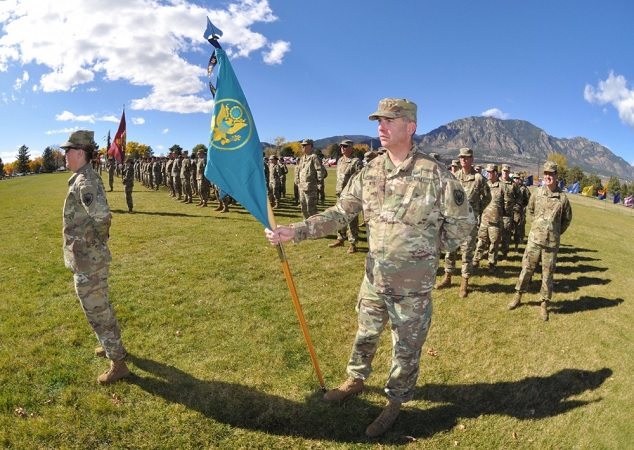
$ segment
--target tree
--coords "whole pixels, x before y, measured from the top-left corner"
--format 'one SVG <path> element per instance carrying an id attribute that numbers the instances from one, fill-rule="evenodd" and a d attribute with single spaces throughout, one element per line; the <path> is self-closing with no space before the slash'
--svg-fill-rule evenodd
<path id="1" fill-rule="evenodd" d="M 18 151 L 17 160 L 17 164 L 15 168 L 17 173 L 24 173 L 29 172 L 29 167 L 30 157 L 28 147 L 22 144 Z"/>
<path id="2" fill-rule="evenodd" d="M 0 178 L 4 177 L 5 175 L 4 166 L 4 164 L 1 157 L 0 159 Z"/>
<path id="3" fill-rule="evenodd" d="M 141 157 L 151 157 L 153 152 L 150 146 L 133 141 L 128 141 L 126 144 L 126 155 L 135 159 Z"/>
<path id="4" fill-rule="evenodd" d="M 608 192 L 609 193 L 613 195 L 617 192 L 621 192 L 621 186 L 618 177 L 614 176 L 611 176 L 607 184 L 607 188 Z"/>
<path id="5" fill-rule="evenodd" d="M 58 167 L 55 160 L 55 156 L 51 147 L 46 147 L 43 153 L 42 158 L 42 172 L 46 173 L 50 173 L 55 171 Z"/>
<path id="6" fill-rule="evenodd" d="M 353 152 L 352 156 L 355 157 L 360 158 L 362 161 L 364 157 L 366 152 L 369 151 L 370 148 L 368 144 L 354 144 L 353 147 Z"/>
<path id="7" fill-rule="evenodd" d="M 291 142 L 286 144 L 280 153 L 280 155 L 285 156 L 301 156 L 303 152 L 302 151 L 302 147 L 298 140 L 294 142 Z M 288 154 L 289 152 L 290 150 L 290 154 Z"/>
<path id="8" fill-rule="evenodd" d="M 567 161 L 567 157 L 561 153 L 554 152 L 547 155 L 547 159 L 554 162 L 558 165 L 558 178 L 561 179 L 567 180 L 567 168 L 568 170 Z"/>
<path id="9" fill-rule="evenodd" d="M 329 157 L 329 158 L 333 158 L 337 160 L 342 156 L 342 152 L 341 152 L 339 144 L 335 143 L 333 143 L 328 146 L 325 152 Z"/>
<path id="10" fill-rule="evenodd" d="M 567 184 L 572 184 L 576 182 L 581 182 L 585 175 L 581 168 L 580 167 L 575 165 L 567 171 L 565 178 Z"/>
<path id="11" fill-rule="evenodd" d="M 191 155 L 197 155 L 198 151 L 202 149 L 202 150 L 206 152 L 207 150 L 207 146 L 203 144 L 198 144 L 193 147 Z"/>
<path id="12" fill-rule="evenodd" d="M 29 171 L 33 173 L 40 173 L 42 169 L 43 164 L 43 160 L 42 157 L 38 157 L 33 160 L 29 161 Z"/>
<path id="13" fill-rule="evenodd" d="M 592 196 L 596 196 L 598 190 L 603 188 L 601 180 L 597 175 L 593 174 L 584 177 L 580 183 L 581 189 L 588 186 L 593 186 Z"/>
<path id="14" fill-rule="evenodd" d="M 183 150 L 181 146 L 177 144 L 175 144 L 169 148 L 169 152 L 174 154 L 176 156 L 182 154 Z"/>
<path id="15" fill-rule="evenodd" d="M 287 145 L 283 147 L 280 152 L 280 157 L 293 157 L 294 155 L 294 153 L 292 147 L 288 145 Z"/>

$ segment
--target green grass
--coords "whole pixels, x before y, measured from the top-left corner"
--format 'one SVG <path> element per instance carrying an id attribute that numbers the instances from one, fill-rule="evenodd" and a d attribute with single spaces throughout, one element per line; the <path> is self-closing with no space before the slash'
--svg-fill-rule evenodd
<path id="1" fill-rule="evenodd" d="M 96 342 L 74 295 L 71 273 L 62 266 L 61 213 L 69 173 L 26 177 L 0 181 L 0 448 L 29 448 L 371 448 L 378 442 L 385 447 L 440 448 L 630 449 L 634 438 L 632 423 L 634 401 L 631 282 L 634 253 L 631 237 L 634 215 L 627 209 L 572 195 L 574 219 L 562 242 L 550 322 L 538 320 L 537 295 L 540 277 L 536 275 L 525 305 L 512 312 L 506 310 L 519 270 L 521 255 L 514 253 L 509 261 L 502 261 L 497 279 L 485 274 L 472 278 L 473 292 L 466 300 L 458 298 L 458 287 L 434 293 L 434 322 L 425 345 L 415 401 L 408 403 L 393 429 L 382 439 L 371 441 L 364 437 L 365 428 L 375 417 L 384 403 L 383 387 L 391 359 L 389 334 L 384 334 L 367 392 L 339 406 L 324 405 L 274 248 L 265 241 L 261 225 L 240 207 L 224 214 L 172 201 L 164 190 L 154 192 L 135 185 L 135 214 L 127 214 L 121 182 L 107 195 L 114 214 L 110 246 L 113 256 L 109 288 L 135 376 L 129 381 L 102 388 L 95 381 L 107 363 L 92 356 Z M 347 256 L 345 248 L 329 249 L 325 239 L 285 247 L 323 374 L 330 388 L 342 382 L 356 326 L 355 301 L 363 270 L 365 252 Z M 285 202 L 276 215 L 279 224 L 299 220 L 299 211 Z M 333 204 L 334 172 L 330 172 L 327 203 Z"/>

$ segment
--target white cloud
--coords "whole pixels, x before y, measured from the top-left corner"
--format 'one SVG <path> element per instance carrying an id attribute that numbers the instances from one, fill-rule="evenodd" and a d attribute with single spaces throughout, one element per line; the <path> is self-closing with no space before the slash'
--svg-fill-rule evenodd
<path id="1" fill-rule="evenodd" d="M 499 119 L 507 119 L 509 116 L 509 114 L 504 112 L 501 110 L 497 108 L 491 108 L 481 113 L 481 116 L 487 117 L 491 117 Z"/>
<path id="2" fill-rule="evenodd" d="M 61 134 L 69 134 L 80 129 L 80 128 L 76 126 L 77 127 L 66 128 L 54 130 L 49 130 L 45 132 L 46 135 Z"/>
<path id="3" fill-rule="evenodd" d="M 166 128 L 162 130 L 162 134 L 166 134 L 170 131 L 168 130 L 170 129 Z"/>
<path id="4" fill-rule="evenodd" d="M 113 115 L 102 116 L 98 116 L 94 114 L 84 115 L 77 115 L 71 112 L 67 111 L 63 111 L 62 113 L 56 115 L 55 118 L 58 121 L 65 121 L 86 122 L 94 124 L 98 121 L 103 122 L 109 122 L 118 123 L 121 119 Z"/>
<path id="5" fill-rule="evenodd" d="M 634 90 L 627 88 L 627 81 L 623 75 L 616 75 L 611 71 L 607 79 L 599 82 L 596 89 L 592 86 L 587 84 L 584 89 L 584 99 L 592 104 L 604 105 L 608 104 L 614 107 L 617 111 L 622 122 L 634 128 Z"/>
<path id="6" fill-rule="evenodd" d="M 276 64 L 281 64 L 283 60 L 284 55 L 290 50 L 290 43 L 285 41 L 277 41 L 268 45 L 269 51 L 264 53 L 264 62 L 271 65 Z"/>
<path id="7" fill-rule="evenodd" d="M 20 90 L 25 83 L 29 81 L 29 75 L 27 71 L 24 71 L 22 76 L 21 78 L 17 78 L 14 84 L 14 90 Z"/>
<path id="8" fill-rule="evenodd" d="M 154 110 L 173 112 L 210 112 L 213 105 L 206 92 L 206 57 L 212 48 L 202 37 L 207 16 L 224 32 L 222 43 L 231 57 L 246 57 L 258 50 L 267 64 L 279 64 L 290 46 L 282 41 L 270 43 L 264 35 L 250 30 L 255 24 L 277 21 L 267 0 L 236 0 L 223 10 L 207 9 L 191 0 L 112 0 L 108 1 L 66 0 L 12 0 L 0 2 L 0 21 L 2 25 L 0 39 L 0 71 L 6 71 L 11 64 L 37 64 L 50 70 L 39 78 L 38 89 L 43 92 L 72 91 L 83 85 L 102 79 L 106 81 L 124 80 L 132 85 L 149 87 L 148 96 L 130 100 L 131 109 Z M 189 63 L 184 55 L 201 54 L 200 62 Z"/>
<path id="9" fill-rule="evenodd" d="M 145 123 L 145 119 L 140 117 L 134 117 L 131 119 L 133 124 L 138 125 L 142 125 Z"/>

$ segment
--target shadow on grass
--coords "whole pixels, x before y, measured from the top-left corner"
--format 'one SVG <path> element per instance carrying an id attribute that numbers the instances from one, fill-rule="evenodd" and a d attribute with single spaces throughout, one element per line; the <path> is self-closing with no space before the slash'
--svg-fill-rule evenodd
<path id="1" fill-rule="evenodd" d="M 583 296 L 576 300 L 569 300 L 559 301 L 552 303 L 551 311 L 556 314 L 571 314 L 579 312 L 596 310 L 604 308 L 616 307 L 625 301 L 621 298 L 609 299 L 602 297 L 595 297 Z"/>
<path id="2" fill-rule="evenodd" d="M 327 441 L 351 443 L 367 442 L 364 432 L 365 428 L 379 413 L 382 408 L 363 400 L 363 396 L 351 399 L 340 405 L 329 405 L 322 401 L 320 391 L 307 396 L 305 402 L 296 402 L 243 385 L 215 380 L 200 380 L 172 366 L 129 354 L 129 359 L 137 368 L 150 374 L 146 377 L 136 374 L 129 381 L 149 393 L 196 411 L 211 419 L 231 426 L 283 436 L 293 436 Z M 484 383 L 464 385 L 427 385 L 418 390 L 415 399 L 444 403 L 426 410 L 405 408 L 391 431 L 381 438 L 381 442 L 408 443 L 408 437 L 425 438 L 452 429 L 460 418 L 471 418 L 486 414 L 502 414 L 522 419 L 536 419 L 554 416 L 584 405 L 589 401 L 571 400 L 566 398 L 597 388 L 612 374 L 612 370 L 605 368 L 597 371 L 566 369 L 547 377 L 530 377 L 514 382 Z"/>
<path id="3" fill-rule="evenodd" d="M 193 214 L 189 214 L 173 212 L 164 212 L 148 211 L 144 211 L 134 210 L 134 212 L 130 214 L 127 210 L 119 209 L 112 209 L 111 212 L 113 213 L 124 214 L 129 215 L 127 214 L 138 215 L 155 215 L 162 216 L 185 217 L 207 217 L 207 215 Z"/>
<path id="4" fill-rule="evenodd" d="M 557 274 L 567 275 L 575 273 L 603 272 L 607 271 L 608 269 L 604 267 L 600 267 L 586 264 L 575 264 L 577 265 L 565 266 L 557 266 L 555 270 Z"/>

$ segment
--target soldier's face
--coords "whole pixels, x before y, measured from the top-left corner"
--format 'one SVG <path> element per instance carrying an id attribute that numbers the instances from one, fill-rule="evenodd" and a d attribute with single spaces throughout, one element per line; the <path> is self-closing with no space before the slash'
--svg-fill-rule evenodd
<path id="1" fill-rule="evenodd" d="M 72 171 L 75 172 L 83 166 L 86 162 L 85 154 L 83 150 L 75 148 L 70 148 L 65 150 L 66 167 Z"/>
<path id="2" fill-rule="evenodd" d="M 402 117 L 396 118 L 390 118 L 380 117 L 378 120 L 378 130 L 379 138 L 383 147 L 389 148 L 397 148 L 409 145 L 411 141 L 411 137 L 414 133 L 416 129 L 416 123 L 408 121 Z"/>
<path id="3" fill-rule="evenodd" d="M 302 147 L 304 154 L 307 155 L 311 153 L 312 151 L 312 144 L 303 144 Z"/>
<path id="4" fill-rule="evenodd" d="M 487 174 L 487 178 L 493 183 L 498 180 L 498 175 L 496 171 L 488 171 Z"/>
<path id="5" fill-rule="evenodd" d="M 473 157 L 467 156 L 460 156 L 459 159 L 461 167 L 467 171 L 471 170 L 473 159 Z"/>
<path id="6" fill-rule="evenodd" d="M 557 182 L 557 174 L 554 172 L 544 172 L 544 183 L 552 192 L 556 188 Z"/>
<path id="7" fill-rule="evenodd" d="M 350 157 L 352 153 L 352 146 L 347 146 L 341 145 L 340 148 L 342 152 L 343 155 L 347 157 Z"/>

